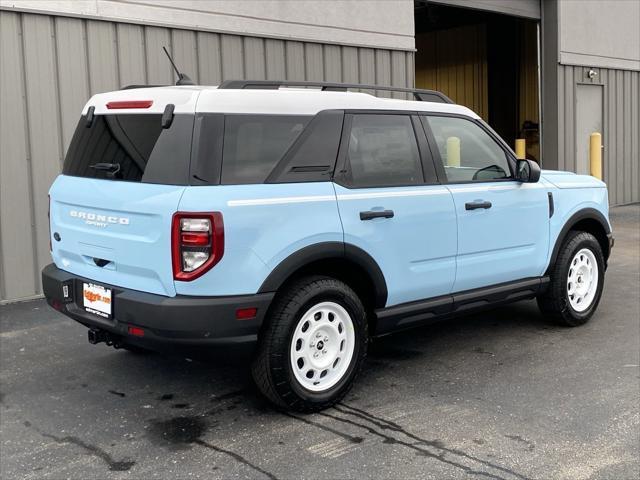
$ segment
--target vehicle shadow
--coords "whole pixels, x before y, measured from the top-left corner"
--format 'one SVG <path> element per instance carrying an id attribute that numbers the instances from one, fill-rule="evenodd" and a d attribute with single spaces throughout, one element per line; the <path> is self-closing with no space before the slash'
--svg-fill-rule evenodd
<path id="1" fill-rule="evenodd" d="M 402 375 L 404 369 L 410 375 L 410 367 L 435 364 L 443 365 L 454 359 L 459 359 L 461 352 L 493 356 L 500 346 L 516 341 L 521 342 L 523 337 L 535 337 L 566 329 L 556 325 L 540 313 L 534 301 L 507 306 L 461 317 L 446 319 L 430 325 L 419 327 L 372 339 L 369 345 L 368 355 L 360 380 L 366 379 L 368 383 L 385 369 L 399 367 L 395 375 Z M 195 390 L 189 384 L 199 385 L 197 390 L 206 396 L 214 398 L 227 395 L 231 392 L 239 392 L 261 411 L 269 408 L 253 386 L 249 372 L 252 353 L 251 348 L 236 349 L 226 348 L 222 350 L 199 348 L 195 349 L 179 349 L 146 355 L 126 355 L 135 358 L 141 368 L 162 369 L 164 381 L 177 382 L 175 389 L 183 391 Z"/>
<path id="2" fill-rule="evenodd" d="M 480 334 L 499 336 L 506 333 L 531 332 L 539 332 L 559 328 L 552 321 L 541 314 L 534 300 L 500 307 L 473 314 L 444 319 L 432 324 L 402 331 L 386 336 L 373 339 L 372 343 L 368 354 L 374 358 L 380 356 L 384 357 L 396 350 L 401 358 L 411 353 L 402 354 L 401 349 L 410 351 L 414 348 L 425 351 L 443 340 L 477 341 Z"/>
<path id="3" fill-rule="evenodd" d="M 540 313 L 534 301 L 506 306 L 471 315 L 448 319 L 426 326 L 411 329 L 372 339 L 369 346 L 367 359 L 354 391 L 364 394 L 368 390 L 388 387 L 387 376 L 391 370 L 396 383 L 403 380 L 410 381 L 413 369 L 433 368 L 437 365 L 441 366 L 439 373 L 446 376 L 447 369 L 466 367 L 472 372 L 478 368 L 478 362 L 472 359 L 479 357 L 489 358 L 513 344 L 566 329 L 555 325 Z M 165 386 L 174 385 L 173 390 L 190 393 L 191 398 L 198 394 L 213 401 L 219 398 L 228 399 L 231 394 L 255 415 L 274 410 L 261 396 L 254 387 L 249 373 L 252 351 L 247 349 L 238 350 L 226 349 L 222 351 L 207 349 L 179 350 L 137 358 L 141 368 L 162 369 Z"/>

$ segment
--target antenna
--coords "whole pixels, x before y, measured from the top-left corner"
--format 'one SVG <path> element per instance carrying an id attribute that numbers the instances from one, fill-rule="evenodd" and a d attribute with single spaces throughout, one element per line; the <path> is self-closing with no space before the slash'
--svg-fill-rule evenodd
<path id="1" fill-rule="evenodd" d="M 176 85 L 194 85 L 194 82 L 190 78 L 190 77 L 185 74 L 180 72 L 166 48 L 164 45 L 163 49 L 170 62 L 178 77 Z"/>

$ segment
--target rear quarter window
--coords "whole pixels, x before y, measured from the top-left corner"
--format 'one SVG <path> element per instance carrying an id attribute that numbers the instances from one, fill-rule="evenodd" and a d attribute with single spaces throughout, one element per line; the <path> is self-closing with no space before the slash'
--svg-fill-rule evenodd
<path id="1" fill-rule="evenodd" d="M 80 119 L 68 150 L 63 168 L 63 174 L 73 176 L 120 181 L 183 185 L 188 184 L 189 168 L 194 116 L 176 114 L 170 127 L 163 130 L 161 123 L 162 114 L 117 114 L 115 115 L 96 115 L 91 125 L 87 125 L 86 116 Z"/>
<path id="2" fill-rule="evenodd" d="M 263 183 L 280 160 L 300 135 L 312 117 L 306 116 L 274 115 L 225 115 L 224 124 L 223 157 L 222 163 L 221 184 L 250 184 Z"/>

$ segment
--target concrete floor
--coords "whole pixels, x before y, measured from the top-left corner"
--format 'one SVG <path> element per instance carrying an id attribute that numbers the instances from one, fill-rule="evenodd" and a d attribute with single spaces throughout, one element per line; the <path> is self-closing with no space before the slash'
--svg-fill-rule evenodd
<path id="1" fill-rule="evenodd" d="M 545 321 L 532 301 L 385 338 L 372 346 L 364 374 L 342 405 L 316 415 L 287 415 L 275 412 L 256 395 L 248 379 L 246 359 L 230 357 L 195 360 L 157 355 L 142 356 L 86 343 L 86 329 L 50 309 L 41 301 L 0 307 L 0 478 L 35 478 L 284 478 L 484 478 L 503 479 L 548 478 L 640 479 L 640 207 L 636 205 L 612 210 L 616 240 L 600 308 L 590 323 L 578 329 L 559 328 Z"/>

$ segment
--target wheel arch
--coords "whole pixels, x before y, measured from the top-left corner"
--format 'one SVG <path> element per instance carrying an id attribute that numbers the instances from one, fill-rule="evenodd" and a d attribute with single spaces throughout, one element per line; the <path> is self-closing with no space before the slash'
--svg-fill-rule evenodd
<path id="1" fill-rule="evenodd" d="M 605 262 L 607 261 L 610 253 L 609 236 L 611 233 L 611 229 L 607 220 L 601 212 L 593 208 L 584 208 L 573 214 L 565 223 L 557 237 L 554 245 L 547 269 L 546 274 L 549 274 L 550 270 L 555 263 L 560 250 L 569 232 L 573 230 L 578 230 L 590 233 L 598 240 L 605 258 Z"/>
<path id="2" fill-rule="evenodd" d="M 386 282 L 383 273 L 376 261 L 366 252 L 360 248 L 353 245 L 340 242 L 324 242 L 305 247 L 288 256 L 275 267 L 262 284 L 257 293 L 276 292 L 284 285 L 294 279 L 306 274 L 322 274 L 334 277 L 348 284 L 371 309 L 381 308 L 385 306 L 388 294 Z"/>

